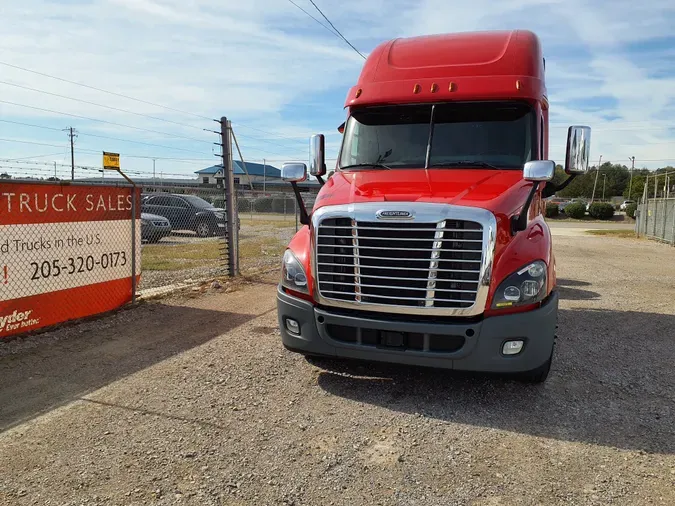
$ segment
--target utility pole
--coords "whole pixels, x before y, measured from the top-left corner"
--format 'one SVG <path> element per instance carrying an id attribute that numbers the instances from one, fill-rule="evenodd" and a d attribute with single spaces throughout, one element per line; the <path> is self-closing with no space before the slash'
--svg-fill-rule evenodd
<path id="1" fill-rule="evenodd" d="M 599 174 L 602 157 L 602 155 L 600 155 L 597 169 L 596 176 L 593 189 L 591 200 L 591 204 L 594 200 L 594 196 L 597 184 L 598 176 Z"/>
<path id="2" fill-rule="evenodd" d="M 52 162 L 54 163 L 54 177 L 57 178 L 57 163 L 56 161 Z"/>
<path id="3" fill-rule="evenodd" d="M 606 180 L 606 174 L 603 174 L 603 188 L 602 199 L 604 202 L 605 198 L 605 194 Z"/>
<path id="4" fill-rule="evenodd" d="M 238 261 L 238 228 L 237 223 L 238 219 L 236 214 L 233 169 L 231 122 L 224 116 L 220 118 L 222 158 L 226 203 L 227 223 L 228 267 L 230 276 L 235 276 L 239 274 Z"/>
<path id="5" fill-rule="evenodd" d="M 265 192 L 266 184 L 266 161 L 263 157 L 263 192 Z"/>
<path id="6" fill-rule="evenodd" d="M 75 171 L 74 158 L 74 139 L 77 135 L 77 131 L 72 127 L 67 128 L 69 129 L 64 129 L 64 131 L 67 131 L 70 138 L 71 160 L 71 180 L 74 180 Z"/>
<path id="7" fill-rule="evenodd" d="M 153 160 L 153 185 L 156 185 L 156 180 L 155 163 L 156 159 L 154 157 Z"/>
<path id="8" fill-rule="evenodd" d="M 632 163 L 630 172 L 629 189 L 628 199 L 631 199 L 632 182 L 634 167 L 635 160 L 635 156 L 631 156 L 630 159 Z"/>

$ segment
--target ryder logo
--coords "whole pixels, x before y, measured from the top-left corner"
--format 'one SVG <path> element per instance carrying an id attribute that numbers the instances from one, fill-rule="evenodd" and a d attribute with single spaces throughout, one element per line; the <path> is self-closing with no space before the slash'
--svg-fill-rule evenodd
<path id="1" fill-rule="evenodd" d="M 32 310 L 22 311 L 14 310 L 13 312 L 5 315 L 0 315 L 0 333 L 6 332 L 39 324 L 40 319 L 30 317 L 33 312 Z"/>

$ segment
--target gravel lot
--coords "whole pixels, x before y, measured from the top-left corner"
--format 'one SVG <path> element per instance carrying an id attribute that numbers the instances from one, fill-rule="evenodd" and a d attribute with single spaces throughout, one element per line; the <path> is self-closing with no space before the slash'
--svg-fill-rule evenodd
<path id="1" fill-rule="evenodd" d="M 149 504 L 242 505 L 436 505 L 675 504 L 675 248 L 651 242 L 617 238 L 561 235 L 555 237 L 561 292 L 560 330 L 552 373 L 545 385 L 532 386 L 496 378 L 410 368 L 339 363 L 316 367 L 282 348 L 276 327 L 275 278 L 241 285 L 227 294 L 212 289 L 145 304 L 102 320 L 75 325 L 44 335 L 0 345 L 0 503 L 11 505 Z"/>

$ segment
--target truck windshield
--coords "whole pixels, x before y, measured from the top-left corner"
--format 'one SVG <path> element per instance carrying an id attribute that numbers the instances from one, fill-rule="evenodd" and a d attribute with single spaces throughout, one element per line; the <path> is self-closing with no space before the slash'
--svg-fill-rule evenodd
<path id="1" fill-rule="evenodd" d="M 524 163 L 532 159 L 536 145 L 536 121 L 534 112 L 528 104 L 517 102 L 455 102 L 457 103 L 374 106 L 354 110 L 347 121 L 341 150 L 339 168 L 344 169 L 354 168 L 369 169 L 424 168 L 429 154 L 428 167 L 458 168 L 473 165 L 483 168 L 504 168 L 522 169 Z"/>

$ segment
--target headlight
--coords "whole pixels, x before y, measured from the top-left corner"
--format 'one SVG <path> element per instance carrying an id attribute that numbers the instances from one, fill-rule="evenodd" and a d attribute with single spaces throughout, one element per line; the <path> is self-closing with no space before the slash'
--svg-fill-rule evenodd
<path id="1" fill-rule="evenodd" d="M 302 266 L 293 253 L 288 249 L 284 252 L 282 267 L 282 286 L 295 291 L 309 294 L 306 274 Z"/>
<path id="2" fill-rule="evenodd" d="M 492 306 L 493 309 L 501 309 L 535 303 L 540 301 L 545 297 L 547 282 L 547 265 L 542 261 L 534 261 L 515 272 L 506 278 L 499 286 L 493 299 Z"/>
<path id="3" fill-rule="evenodd" d="M 224 213 L 220 212 L 215 212 L 214 214 L 217 219 L 223 219 L 224 217 Z"/>

